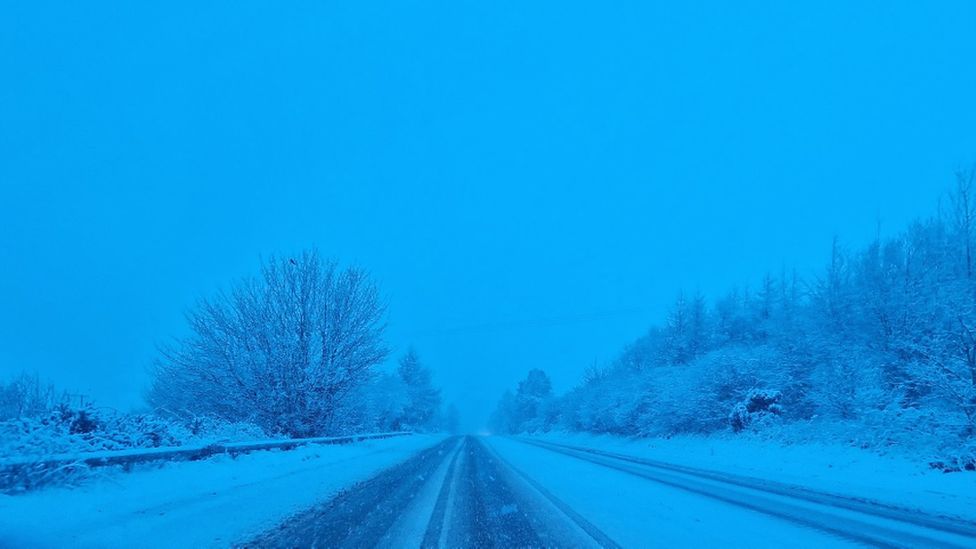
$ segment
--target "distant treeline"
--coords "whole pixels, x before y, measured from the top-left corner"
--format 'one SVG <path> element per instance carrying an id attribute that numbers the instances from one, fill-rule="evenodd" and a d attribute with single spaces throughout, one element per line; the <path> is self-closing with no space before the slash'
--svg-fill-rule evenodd
<path id="1" fill-rule="evenodd" d="M 698 295 L 679 295 L 664 325 L 653 327 L 605 367 L 591 369 L 576 388 L 561 396 L 553 395 L 544 373 L 533 370 L 517 390 L 502 397 L 491 423 L 496 431 L 512 433 L 555 429 L 634 436 L 670 436 L 674 434 L 759 431 L 787 437 L 808 436 L 880 448 L 899 445 L 971 451 L 976 430 L 976 276 L 974 170 L 956 173 L 956 184 L 933 216 L 917 220 L 896 237 L 878 238 L 861 249 L 847 250 L 835 238 L 826 266 L 818 276 L 807 280 L 790 271 L 767 275 L 756 289 L 736 289 L 713 303 Z"/>

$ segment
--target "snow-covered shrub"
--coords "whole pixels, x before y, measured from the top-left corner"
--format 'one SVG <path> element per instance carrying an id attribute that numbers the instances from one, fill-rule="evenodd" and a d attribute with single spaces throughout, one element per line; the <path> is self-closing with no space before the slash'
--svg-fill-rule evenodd
<path id="1" fill-rule="evenodd" d="M 267 438 L 267 434 L 253 424 L 233 423 L 209 417 L 199 417 L 186 420 L 145 413 L 121 414 L 90 406 L 79 410 L 64 406 L 60 406 L 46 416 L 17 418 L 0 422 L 0 458 L 32 456 L 139 448 L 154 448 L 218 442 L 251 440 Z"/>
<path id="2" fill-rule="evenodd" d="M 70 483 L 84 478 L 90 473 L 83 460 L 90 452 L 170 447 L 265 439 L 268 435 L 254 424 L 232 423 L 209 417 L 183 419 L 147 413 L 122 414 L 89 406 L 77 410 L 62 404 L 45 415 L 34 417 L 22 417 L 0 421 L 0 489 L 15 492 L 55 483 L 59 484 Z M 76 456 L 78 461 L 56 468 L 39 465 L 53 456 Z M 4 461 L 28 465 L 5 466 Z"/>
<path id="3" fill-rule="evenodd" d="M 976 443 L 971 443 L 955 451 L 950 451 L 944 459 L 932 461 L 929 465 L 934 469 L 940 470 L 946 473 L 961 472 L 976 472 Z"/>
<path id="4" fill-rule="evenodd" d="M 729 416 L 729 423 L 734 432 L 740 432 L 750 427 L 757 428 L 767 423 L 772 419 L 779 416 L 783 413 L 783 409 L 779 402 L 782 396 L 780 391 L 765 389 L 752 389 L 743 401 L 735 405 Z"/>
<path id="5" fill-rule="evenodd" d="M 679 434 L 706 434 L 727 429 L 730 408 L 734 407 L 751 388 L 759 386 L 791 387 L 792 397 L 798 403 L 804 398 L 803 387 L 793 381 L 791 362 L 771 346 L 737 347 L 709 352 L 681 365 L 649 367 L 642 369 L 624 367 L 602 372 L 564 398 L 553 400 L 560 406 L 559 415 L 553 422 L 564 429 L 633 436 L 671 436 Z M 787 401 L 784 390 L 780 405 L 788 410 Z"/>
<path id="6" fill-rule="evenodd" d="M 241 441 L 266 439 L 270 435 L 255 424 L 244 422 L 231 422 L 210 416 L 199 416 L 175 423 L 188 431 L 189 435 L 180 439 L 183 444 L 212 443 L 232 441 Z"/>

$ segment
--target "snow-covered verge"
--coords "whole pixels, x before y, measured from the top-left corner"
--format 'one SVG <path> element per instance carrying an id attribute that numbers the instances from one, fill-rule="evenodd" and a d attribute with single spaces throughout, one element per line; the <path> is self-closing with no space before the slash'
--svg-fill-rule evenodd
<path id="1" fill-rule="evenodd" d="M 821 491 L 867 499 L 930 513 L 976 520 L 976 474 L 945 474 L 933 469 L 917 456 L 892 452 L 886 455 L 846 445 L 811 442 L 787 444 L 756 435 L 696 436 L 691 435 L 662 438 L 634 439 L 614 436 L 573 433 L 546 433 L 530 437 L 554 443 L 575 445 L 686 466 L 787 483 Z"/>
<path id="2" fill-rule="evenodd" d="M 32 417 L 19 417 L 0 421 L 0 490 L 11 492 L 23 491 L 53 484 L 70 484 L 82 481 L 92 473 L 84 461 L 89 457 L 119 452 L 167 448 L 200 447 L 222 442 L 246 440 L 261 440 L 269 438 L 262 430 L 249 423 L 232 423 L 211 418 L 195 418 L 184 420 L 150 414 L 123 414 L 101 411 L 95 408 L 74 409 L 65 405 L 59 405 L 45 413 Z M 16 476 L 3 465 L 11 462 L 24 463 L 49 461 L 53 456 L 78 456 L 77 461 L 66 466 L 18 468 Z"/>
<path id="3" fill-rule="evenodd" d="M 816 529 L 800 527 L 792 522 L 696 493 L 640 478 L 621 471 L 505 437 L 494 436 L 486 439 L 487 445 L 509 465 L 532 479 L 552 496 L 589 522 L 596 529 L 621 547 L 699 547 L 828 549 L 861 546 L 846 542 L 843 538 L 825 534 Z"/>
<path id="4" fill-rule="evenodd" d="M 41 455 L 179 446 L 231 440 L 263 439 L 268 437 L 260 428 L 248 423 L 232 423 L 211 418 L 196 418 L 186 421 L 175 420 L 150 414 L 107 414 L 64 407 L 53 411 L 48 416 L 16 418 L 0 421 L 0 458 Z"/>
<path id="5" fill-rule="evenodd" d="M 298 439 L 270 439 L 151 448 L 139 448 L 111 451 L 99 451 L 23 457 L 10 459 L 0 459 L 0 492 L 17 493 L 39 488 L 56 481 L 81 480 L 92 468 L 114 466 L 130 471 L 137 467 L 156 466 L 168 462 L 208 459 L 221 454 L 235 456 L 255 451 L 288 450 L 311 444 L 348 444 L 373 439 L 379 439 L 410 435 L 410 432 L 373 433 L 333 437 L 317 437 Z"/>
<path id="6" fill-rule="evenodd" d="M 202 461 L 173 463 L 160 468 L 127 474 L 116 471 L 101 473 L 101 482 L 88 482 L 76 488 L 59 487 L 15 496 L 0 495 L 0 547 L 225 547 L 244 542 L 288 517 L 332 496 L 341 489 L 399 463 L 442 440 L 440 435 L 415 435 L 339 446 L 308 446 L 285 452 L 279 451 L 256 452 L 234 458 L 222 456 Z"/>

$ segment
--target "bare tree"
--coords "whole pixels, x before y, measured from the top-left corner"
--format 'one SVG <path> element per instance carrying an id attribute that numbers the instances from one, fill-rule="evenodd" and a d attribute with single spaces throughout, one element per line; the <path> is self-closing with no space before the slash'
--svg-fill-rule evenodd
<path id="1" fill-rule="evenodd" d="M 963 378 L 968 377 L 965 383 L 968 396 L 964 400 L 963 409 L 970 421 L 970 431 L 976 429 L 976 333 L 971 326 L 967 325 L 964 319 L 960 317 L 959 321 L 961 328 L 960 349 L 967 376 L 962 376 Z"/>
<path id="2" fill-rule="evenodd" d="M 37 373 L 31 374 L 24 372 L 4 383 L 0 383 L 0 420 L 28 417 L 37 417 L 49 412 L 60 402 L 66 399 L 64 394 L 59 395 L 55 390 L 53 385 L 43 383 Z"/>
<path id="3" fill-rule="evenodd" d="M 365 272 L 356 268 L 339 269 L 334 262 L 321 260 L 315 251 L 307 251 L 297 258 L 272 258 L 264 263 L 260 278 L 244 279 L 229 291 L 203 301 L 187 315 L 192 334 L 164 349 L 154 368 L 154 381 L 148 398 L 153 405 L 177 414 L 212 415 L 233 421 L 252 421 L 268 431 L 304 436 L 331 432 L 336 424 L 335 411 L 352 390 L 367 380 L 372 367 L 385 360 L 388 352 L 382 340 L 385 311 L 376 286 Z"/>
<path id="4" fill-rule="evenodd" d="M 976 206 L 973 195 L 973 185 L 976 180 L 976 166 L 967 170 L 960 170 L 956 172 L 956 186 L 950 198 L 953 208 L 955 227 L 962 242 L 965 270 L 967 278 L 972 278 L 973 272 L 973 260 L 972 256 L 974 221 L 976 217 Z"/>

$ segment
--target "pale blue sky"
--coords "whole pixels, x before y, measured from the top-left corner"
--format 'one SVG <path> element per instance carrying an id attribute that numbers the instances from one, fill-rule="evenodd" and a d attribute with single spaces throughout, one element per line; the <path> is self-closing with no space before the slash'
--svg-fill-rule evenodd
<path id="1" fill-rule="evenodd" d="M 969 2 L 327 2 L 29 2 L 3 3 L 0 17 L 0 375 L 28 368 L 113 407 L 137 404 L 156 343 L 183 332 L 182 314 L 196 299 L 256 269 L 260 257 L 316 245 L 322 253 L 372 270 L 390 300 L 390 341 L 399 351 L 413 342 L 472 428 L 481 422 L 500 393 L 533 366 L 550 371 L 558 390 L 569 388 L 587 365 L 608 360 L 658 319 L 680 288 L 714 294 L 794 264 L 806 274 L 824 262 L 834 233 L 854 246 L 870 238 L 880 217 L 884 230 L 897 230 L 913 216 L 931 213 L 956 169 L 976 160 L 976 5 Z"/>

